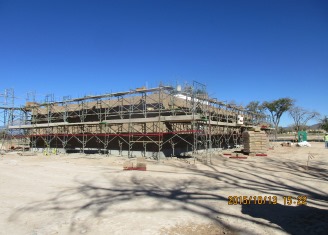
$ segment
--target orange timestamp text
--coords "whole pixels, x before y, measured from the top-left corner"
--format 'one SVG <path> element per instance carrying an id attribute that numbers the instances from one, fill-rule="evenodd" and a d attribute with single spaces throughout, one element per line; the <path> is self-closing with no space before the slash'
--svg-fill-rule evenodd
<path id="1" fill-rule="evenodd" d="M 272 205 L 278 204 L 278 200 L 282 198 L 282 202 L 281 204 L 289 206 L 290 205 L 306 205 L 307 203 L 307 196 L 303 195 L 295 197 L 291 196 L 284 196 L 280 197 L 276 196 L 228 196 L 228 205 L 251 205 L 249 204 L 257 205 L 273 204 Z"/>

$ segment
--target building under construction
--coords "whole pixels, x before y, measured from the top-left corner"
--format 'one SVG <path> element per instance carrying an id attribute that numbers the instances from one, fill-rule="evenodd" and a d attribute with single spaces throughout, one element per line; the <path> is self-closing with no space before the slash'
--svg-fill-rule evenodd
<path id="1" fill-rule="evenodd" d="M 65 98 L 61 101 L 54 101 L 51 96 L 47 96 L 44 102 L 37 102 L 30 100 L 20 107 L 15 107 L 13 91 L 7 90 L 3 95 L 5 102 L 0 108 L 3 133 L 3 141 L 2 148 L 22 148 L 36 151 L 85 152 L 94 152 L 125 155 L 131 157 L 140 155 L 157 159 L 164 156 L 177 156 L 189 153 L 206 152 L 221 148 L 232 148 L 241 144 L 241 133 L 248 128 L 261 125 L 266 122 L 266 117 L 261 114 L 249 112 L 243 108 L 228 104 L 209 97 L 204 85 L 194 81 L 193 85 L 177 86 L 167 86 L 161 85 L 155 88 L 139 88 L 127 91 L 91 96 L 85 96 L 81 98 Z"/>

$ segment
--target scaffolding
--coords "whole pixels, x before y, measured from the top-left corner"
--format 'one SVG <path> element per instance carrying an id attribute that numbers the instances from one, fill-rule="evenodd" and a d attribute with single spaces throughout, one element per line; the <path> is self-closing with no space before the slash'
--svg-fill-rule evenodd
<path id="1" fill-rule="evenodd" d="M 29 139 L 26 134 L 24 129 L 10 129 L 9 126 L 21 125 L 22 124 L 27 124 L 28 116 L 28 112 L 23 108 L 19 107 L 15 107 L 15 94 L 13 88 L 8 88 L 10 89 L 5 89 L 4 93 L 0 93 L 0 150 L 8 150 L 14 148 L 16 146 L 15 148 L 25 150 L 29 145 Z"/>
<path id="2" fill-rule="evenodd" d="M 231 105 L 210 97 L 206 90 L 206 86 L 194 81 L 192 85 L 178 86 L 174 87 L 162 85 L 154 88 L 143 87 L 127 91 L 75 98 L 65 97 L 60 101 L 55 101 L 53 95 L 47 95 L 44 102 L 35 102 L 35 95 L 29 96 L 24 106 L 15 108 L 13 91 L 6 93 L 7 104 L 0 107 L 3 117 L 0 124 L 5 131 L 5 139 L 11 144 L 14 139 L 20 139 L 34 151 L 57 151 L 72 152 L 76 151 L 85 153 L 95 151 L 100 153 L 126 155 L 130 157 L 141 156 L 158 159 L 165 156 L 176 156 L 188 153 L 203 155 L 207 159 L 208 154 L 217 149 L 237 147 L 241 142 L 241 134 L 245 129 L 256 126 L 266 122 L 266 118 L 263 114 L 248 112 L 244 108 Z M 238 116 L 243 116 L 243 123 L 238 122 Z"/>

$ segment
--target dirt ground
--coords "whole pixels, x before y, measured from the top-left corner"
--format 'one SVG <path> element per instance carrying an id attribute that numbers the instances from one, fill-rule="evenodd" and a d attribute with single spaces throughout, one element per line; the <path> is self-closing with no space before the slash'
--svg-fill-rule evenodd
<path id="1" fill-rule="evenodd" d="M 40 154 L 33 156 L 21 156 L 16 153 L 7 153 L 0 156 L 0 234 L 127 234 L 300 234 L 328 234 L 328 149 L 324 149 L 324 143 L 311 143 L 313 147 L 283 147 L 278 144 L 268 152 L 268 157 L 249 157 L 245 159 L 232 159 L 227 155 L 217 154 L 211 157 L 211 162 L 207 165 L 191 159 L 170 159 L 159 161 L 147 160 L 147 171 L 123 171 L 123 163 L 127 158 L 115 156 L 87 155 L 77 154 L 44 156 Z M 256 196 L 277 197 L 277 204 L 263 203 L 259 206 L 259 201 L 251 201 L 235 205 L 228 205 L 228 196 Z M 297 206 L 295 198 L 291 205 L 285 205 L 284 196 L 291 196 L 296 198 L 302 195 L 307 197 L 307 206 Z"/>

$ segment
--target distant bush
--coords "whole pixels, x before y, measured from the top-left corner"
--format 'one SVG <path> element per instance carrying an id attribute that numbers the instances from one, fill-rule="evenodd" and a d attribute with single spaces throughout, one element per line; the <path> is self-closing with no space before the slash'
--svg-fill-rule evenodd
<path id="1" fill-rule="evenodd" d="M 323 130 L 308 130 L 307 132 L 310 134 L 320 134 L 324 132 Z"/>
<path id="2" fill-rule="evenodd" d="M 6 132 L 4 130 L 0 130 L 0 139 L 3 139 L 5 135 Z"/>

